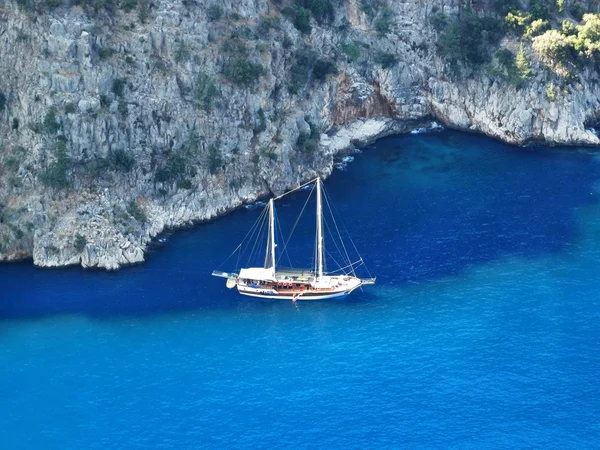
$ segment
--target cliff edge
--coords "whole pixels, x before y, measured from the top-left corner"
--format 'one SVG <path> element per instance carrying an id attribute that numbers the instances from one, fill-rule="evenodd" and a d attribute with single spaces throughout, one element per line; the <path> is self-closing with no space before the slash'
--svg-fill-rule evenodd
<path id="1" fill-rule="evenodd" d="M 389 134 L 402 133 L 433 119 L 455 128 L 479 132 L 512 143 L 538 141 L 553 144 L 598 145 L 598 138 L 588 128 L 599 116 L 600 85 L 594 64 L 577 66 L 577 78 L 568 78 L 560 65 L 550 63 L 536 53 L 533 40 L 525 41 L 509 31 L 483 49 L 496 54 L 478 66 L 440 51 L 440 37 L 452 32 L 455 22 L 465 15 L 502 18 L 496 11 L 474 10 L 470 2 L 445 0 L 401 2 L 343 0 L 247 0 L 212 2 L 185 0 L 139 0 L 76 2 L 20 0 L 4 2 L 0 10 L 0 260 L 7 261 L 31 256 L 36 266 L 78 265 L 111 269 L 142 261 L 151 239 L 167 227 L 176 227 L 209 219 L 272 192 L 279 193 L 313 176 L 331 173 L 335 157 L 357 145 Z M 506 53 L 526 58 L 529 72 L 513 83 Z"/>

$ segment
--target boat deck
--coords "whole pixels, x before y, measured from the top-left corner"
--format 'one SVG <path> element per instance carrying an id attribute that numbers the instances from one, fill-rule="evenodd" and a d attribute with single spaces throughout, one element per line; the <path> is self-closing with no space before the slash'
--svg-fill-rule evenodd
<path id="1" fill-rule="evenodd" d="M 311 282 L 314 278 L 314 271 L 311 269 L 288 269 L 284 268 L 282 269 L 278 269 L 275 274 L 276 281 L 293 281 L 291 280 L 302 282 Z"/>

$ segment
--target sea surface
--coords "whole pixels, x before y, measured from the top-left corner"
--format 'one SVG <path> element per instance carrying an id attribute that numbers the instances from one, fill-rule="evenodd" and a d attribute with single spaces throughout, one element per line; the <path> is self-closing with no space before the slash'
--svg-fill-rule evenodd
<path id="1" fill-rule="evenodd" d="M 515 148 L 479 136 L 441 131 L 383 139 L 360 153 L 324 183 L 328 193 L 377 283 L 342 300 L 295 303 L 244 298 L 225 288 L 225 280 L 209 276 L 213 269 L 232 270 L 222 264 L 260 214 L 260 207 L 239 210 L 216 221 L 169 235 L 164 246 L 153 251 L 146 264 L 111 273 L 78 269 L 38 270 L 29 262 L 0 265 L 0 448 L 7 449 L 287 448 L 600 448 L 600 156 L 582 148 Z M 288 199 L 277 212 L 281 223 L 303 202 L 301 193 Z M 314 237 L 301 236 L 309 247 Z"/>

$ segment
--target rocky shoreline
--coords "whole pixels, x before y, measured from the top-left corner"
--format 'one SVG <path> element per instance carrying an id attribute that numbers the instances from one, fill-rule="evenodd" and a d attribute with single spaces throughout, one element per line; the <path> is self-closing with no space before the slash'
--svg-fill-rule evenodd
<path id="1" fill-rule="evenodd" d="M 176 223 L 153 228 L 149 231 L 142 247 L 132 247 L 128 240 L 119 247 L 121 254 L 116 260 L 115 256 L 120 251 L 115 249 L 104 259 L 94 255 L 93 243 L 87 243 L 81 255 L 62 259 L 60 253 L 54 258 L 49 258 L 47 254 L 37 260 L 31 255 L 18 256 L 10 261 L 21 261 L 30 258 L 36 266 L 46 268 L 56 268 L 77 265 L 87 269 L 94 269 L 117 270 L 124 266 L 135 265 L 144 263 L 146 253 L 158 244 L 162 235 L 172 233 L 182 229 L 194 227 L 217 219 L 239 208 L 267 198 L 272 194 L 278 194 L 284 191 L 273 192 L 269 190 L 236 200 L 235 204 L 229 205 L 217 211 L 211 216 L 188 220 L 180 224 Z M 372 144 L 381 138 L 389 136 L 408 133 L 416 129 L 432 129 L 441 128 L 437 123 L 426 120 L 409 124 L 389 119 L 367 119 L 355 121 L 350 127 L 340 129 L 330 137 L 326 134 L 321 135 L 321 147 L 327 148 L 327 152 L 331 154 L 331 164 L 318 174 L 325 177 L 329 176 L 334 169 L 337 161 L 344 156 L 353 154 L 356 148 Z M 303 183 L 314 177 L 318 173 L 314 172 L 304 179 L 299 179 L 298 183 Z"/>
<path id="2" fill-rule="evenodd" d="M 196 220 L 192 219 L 180 224 L 171 224 L 167 226 L 153 228 L 147 235 L 143 248 L 136 247 L 128 251 L 131 245 L 120 246 L 122 257 L 117 260 L 113 257 L 102 260 L 91 261 L 90 250 L 87 244 L 83 255 L 67 260 L 49 261 L 47 257 L 42 258 L 44 262 L 36 261 L 33 256 L 25 253 L 11 255 L 6 261 L 16 261 L 31 260 L 37 266 L 47 268 L 56 268 L 76 265 L 80 265 L 84 268 L 92 268 L 110 270 L 116 270 L 124 266 L 136 265 L 144 263 L 146 252 L 161 244 L 166 244 L 166 241 L 161 242 L 161 236 L 171 234 L 181 229 L 190 228 L 215 220 L 239 208 L 269 197 L 274 192 L 268 191 L 263 191 L 247 197 L 239 199 L 236 203 L 224 208 L 213 215 Z M 376 119 L 359 119 L 349 126 L 338 130 L 331 135 L 325 134 L 321 135 L 321 146 L 327 148 L 332 155 L 332 165 L 327 167 L 320 175 L 326 177 L 334 170 L 335 162 L 346 155 L 351 155 L 356 148 L 369 145 L 384 137 L 417 132 L 422 133 L 444 128 L 432 120 L 404 122 L 386 118 Z M 304 182 L 311 178 L 312 174 L 305 179 L 299 179 L 298 183 Z M 461 131 L 471 131 L 451 126 L 449 128 Z M 599 146 L 593 143 L 588 145 L 593 148 Z M 538 144 L 533 141 L 529 144 Z"/>

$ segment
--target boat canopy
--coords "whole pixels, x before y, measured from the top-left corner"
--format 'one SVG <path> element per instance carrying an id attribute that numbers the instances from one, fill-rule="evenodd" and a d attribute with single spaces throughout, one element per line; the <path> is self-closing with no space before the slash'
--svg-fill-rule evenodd
<path id="1" fill-rule="evenodd" d="M 251 268 L 241 269 L 239 274 L 239 278 L 243 279 L 258 280 L 275 280 L 273 268 L 269 267 L 270 268 Z"/>

